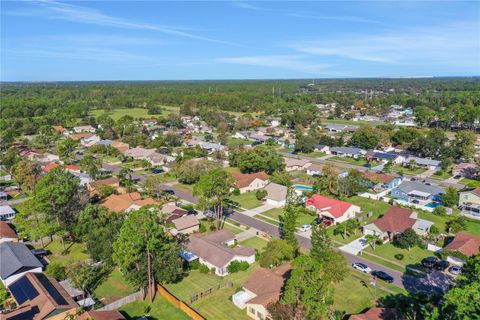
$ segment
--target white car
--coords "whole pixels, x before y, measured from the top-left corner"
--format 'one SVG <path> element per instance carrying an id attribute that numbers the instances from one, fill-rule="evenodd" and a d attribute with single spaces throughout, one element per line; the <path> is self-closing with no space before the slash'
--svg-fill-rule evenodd
<path id="1" fill-rule="evenodd" d="M 356 262 L 358 263 L 353 263 L 352 266 L 353 268 L 362 272 L 370 274 L 372 271 L 372 269 L 366 265 L 362 263 Z"/>
<path id="2" fill-rule="evenodd" d="M 301 232 L 305 232 L 311 229 L 312 227 L 311 225 L 307 224 L 302 226 L 299 228 L 300 233 Z"/>

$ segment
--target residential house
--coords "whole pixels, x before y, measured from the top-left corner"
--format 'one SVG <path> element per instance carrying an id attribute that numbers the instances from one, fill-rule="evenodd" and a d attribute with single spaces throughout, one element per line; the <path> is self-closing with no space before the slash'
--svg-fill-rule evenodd
<path id="1" fill-rule="evenodd" d="M 362 149 L 354 147 L 331 147 L 330 150 L 331 154 L 336 155 L 342 157 L 349 157 L 353 158 L 358 159 L 362 157 L 366 154 L 366 151 Z"/>
<path id="2" fill-rule="evenodd" d="M 2 242 L 0 245 L 0 279 L 6 288 L 8 286 L 29 272 L 42 272 L 43 264 L 39 261 L 25 244 L 14 242 Z"/>
<path id="3" fill-rule="evenodd" d="M 100 190 L 105 186 L 109 186 L 115 188 L 119 193 L 123 193 L 125 192 L 124 188 L 120 188 L 120 180 L 116 177 L 111 177 L 105 179 L 97 180 L 92 182 L 87 185 L 87 188 L 91 196 L 92 195 L 99 194 Z"/>
<path id="4" fill-rule="evenodd" d="M 152 166 L 156 167 L 158 166 L 162 166 L 167 163 L 170 162 L 174 161 L 175 159 L 174 157 L 158 153 L 159 152 L 153 152 L 146 157 L 146 159 Z"/>
<path id="5" fill-rule="evenodd" d="M 359 213 L 361 212 L 361 208 L 348 202 L 343 201 L 316 194 L 314 194 L 311 198 L 307 199 L 305 204 L 307 208 L 317 213 L 319 217 L 325 218 L 331 220 L 335 223 L 338 224 L 353 218 Z"/>
<path id="6" fill-rule="evenodd" d="M 323 169 L 323 165 L 318 164 L 314 163 L 313 163 L 306 167 L 305 171 L 308 175 L 313 176 L 320 176 L 322 173 Z"/>
<path id="7" fill-rule="evenodd" d="M 18 242 L 18 237 L 16 233 L 9 223 L 5 221 L 0 221 L 0 243 L 5 242 Z"/>
<path id="8" fill-rule="evenodd" d="M 238 131 L 233 135 L 232 136 L 233 138 L 240 139 L 248 139 L 249 135 L 247 131 L 241 131 L 243 132 Z"/>
<path id="9" fill-rule="evenodd" d="M 113 141 L 111 145 L 112 147 L 116 149 L 120 152 L 122 153 L 128 150 L 129 148 L 129 144 L 127 143 L 122 142 L 118 141 Z"/>
<path id="10" fill-rule="evenodd" d="M 113 194 L 104 199 L 101 204 L 105 207 L 110 211 L 115 212 L 124 212 L 122 211 L 128 212 L 137 210 L 144 206 L 151 205 L 158 205 L 159 203 L 152 198 L 148 198 L 142 199 L 141 195 L 137 191 L 132 193 L 128 193 L 117 195 Z"/>
<path id="11" fill-rule="evenodd" d="M 231 248 L 227 246 L 235 244 L 235 238 L 234 234 L 227 230 L 220 230 L 207 235 L 195 234 L 190 235 L 188 241 L 185 251 L 180 255 L 189 262 L 198 259 L 201 264 L 205 264 L 210 269 L 214 269 L 217 276 L 225 276 L 229 274 L 227 268 L 232 261 L 245 261 L 251 264 L 255 262 L 255 250 L 247 247 L 239 247 Z"/>
<path id="12" fill-rule="evenodd" d="M 85 292 L 77 288 L 72 284 L 71 280 L 67 278 L 67 279 L 60 281 L 59 283 L 62 287 L 73 300 L 78 303 L 85 299 L 86 295 Z"/>
<path id="13" fill-rule="evenodd" d="M 355 131 L 358 127 L 357 126 L 353 126 L 341 124 L 328 124 L 324 126 L 324 129 L 330 132 L 336 133 L 347 132 L 351 132 Z"/>
<path id="14" fill-rule="evenodd" d="M 190 234 L 196 232 L 198 232 L 200 223 L 196 216 L 187 214 L 171 221 L 173 223 L 175 227 L 176 233 L 185 234 Z"/>
<path id="15" fill-rule="evenodd" d="M 408 157 L 404 160 L 403 165 L 405 167 L 413 163 L 417 166 L 426 168 L 429 170 L 438 170 L 440 167 L 441 161 L 424 158 L 416 157 Z"/>
<path id="16" fill-rule="evenodd" d="M 395 164 L 401 164 L 405 161 L 405 157 L 402 155 L 398 153 L 392 152 L 382 152 L 371 150 L 370 150 L 366 153 L 365 157 L 368 162 L 379 162 L 386 163 L 390 161 Z"/>
<path id="17" fill-rule="evenodd" d="M 248 316 L 256 320 L 262 320 L 269 319 L 270 315 L 267 309 L 268 305 L 279 301 L 282 295 L 286 280 L 287 280 L 291 268 L 289 264 L 284 264 L 273 269 L 259 268 L 254 271 L 246 280 L 242 287 L 243 288 L 232 296 L 232 301 L 236 306 L 242 310 L 246 308 Z"/>
<path id="18" fill-rule="evenodd" d="M 16 213 L 14 209 L 11 206 L 7 205 L 1 205 L 0 208 L 0 221 L 10 220 L 15 218 Z"/>
<path id="19" fill-rule="evenodd" d="M 216 143 L 208 142 L 202 142 L 204 143 L 200 143 L 200 147 L 206 150 L 210 153 L 212 153 L 218 151 L 222 151 L 226 148 L 220 144 Z"/>
<path id="20" fill-rule="evenodd" d="M 155 153 L 155 149 L 147 149 L 140 147 L 136 147 L 134 148 L 125 150 L 123 153 L 126 157 L 132 157 L 133 159 L 140 160 L 146 160 L 148 157 L 150 155 L 154 153 Z"/>
<path id="21" fill-rule="evenodd" d="M 95 134 L 90 134 L 80 139 L 80 144 L 83 146 L 88 148 L 97 144 L 101 141 L 101 138 Z"/>
<path id="22" fill-rule="evenodd" d="M 56 168 L 60 166 L 60 164 L 55 162 L 50 162 L 52 163 L 49 163 L 42 168 L 42 171 L 46 173 L 47 173 Z"/>
<path id="23" fill-rule="evenodd" d="M 265 197 L 266 203 L 279 208 L 284 207 L 286 203 L 288 187 L 279 184 L 273 183 L 269 183 L 265 188 L 264 190 L 267 191 L 267 196 Z"/>
<path id="24" fill-rule="evenodd" d="M 175 203 L 171 202 L 163 205 L 161 209 L 161 212 L 165 214 L 167 218 L 166 217 L 166 222 L 169 223 L 173 223 L 173 220 L 177 219 L 183 216 L 188 214 L 188 211 L 182 208 L 178 207 Z"/>
<path id="25" fill-rule="evenodd" d="M 366 235 L 370 234 L 375 235 L 382 239 L 384 241 L 388 241 L 393 240 L 396 235 L 410 228 L 414 230 L 418 235 L 422 236 L 429 232 L 430 228 L 433 224 L 433 222 L 427 220 L 419 219 L 417 213 L 409 209 L 392 206 L 384 215 L 368 224 L 363 227 L 363 234 Z"/>
<path id="26" fill-rule="evenodd" d="M 381 191 L 385 190 L 392 189 L 400 185 L 403 179 L 401 176 L 397 177 L 383 173 L 363 172 L 362 174 L 366 181 L 368 187 L 376 191 Z"/>
<path id="27" fill-rule="evenodd" d="M 480 219 L 480 187 L 475 188 L 470 188 L 459 191 L 459 200 L 458 205 L 463 215 L 476 219 Z"/>
<path id="28" fill-rule="evenodd" d="M 77 317 L 77 320 L 125 320 L 126 318 L 119 311 L 115 310 L 87 310 Z"/>
<path id="29" fill-rule="evenodd" d="M 24 150 L 19 153 L 21 157 L 28 159 L 28 160 L 41 163 L 58 162 L 60 161 L 60 156 L 49 153 L 44 152 L 40 150 Z"/>
<path id="30" fill-rule="evenodd" d="M 457 233 L 453 240 L 442 249 L 445 251 L 456 251 L 462 254 L 467 257 L 478 255 L 480 251 L 480 236 L 476 236 L 463 231 Z M 462 265 L 466 262 L 458 257 L 448 256 L 447 260 L 455 264 Z"/>
<path id="31" fill-rule="evenodd" d="M 84 132 L 95 133 L 96 131 L 97 130 L 93 127 L 89 125 L 85 125 L 87 126 L 78 126 L 73 128 L 73 131 L 76 133 L 80 133 Z"/>
<path id="32" fill-rule="evenodd" d="M 109 147 L 107 146 L 112 146 L 112 145 L 114 141 L 112 140 L 106 139 L 102 139 L 95 144 L 96 145 L 101 145 L 105 146 Z"/>
<path id="33" fill-rule="evenodd" d="M 142 121 L 142 124 L 146 127 L 151 127 L 157 125 L 157 120 L 155 119 L 146 119 Z"/>
<path id="34" fill-rule="evenodd" d="M 406 320 L 402 315 L 397 309 L 389 308 L 374 307 L 363 313 L 351 315 L 348 319 L 351 320 Z"/>
<path id="35" fill-rule="evenodd" d="M 306 160 L 301 159 L 297 159 L 288 157 L 284 157 L 285 165 L 285 170 L 288 172 L 298 170 L 298 171 L 302 171 L 306 169 L 311 163 Z"/>
<path id="36" fill-rule="evenodd" d="M 36 320 L 46 319 L 50 318 L 55 319 L 66 319 L 68 314 L 75 314 L 78 306 L 59 283 L 53 278 L 48 277 L 42 273 L 28 273 L 10 285 L 9 290 L 16 303 L 19 313 L 16 319 L 29 319 Z M 15 319 L 13 317 L 7 319 Z"/>
<path id="37" fill-rule="evenodd" d="M 0 190 L 0 201 L 7 201 L 9 197 L 9 195 L 5 192 Z"/>
<path id="38" fill-rule="evenodd" d="M 85 139 L 83 138 L 89 137 L 93 135 L 92 133 L 84 132 L 80 133 L 71 134 L 68 136 L 72 139 L 77 140 Z"/>
<path id="39" fill-rule="evenodd" d="M 432 202 L 441 202 L 442 196 L 445 192 L 444 189 L 436 185 L 429 184 L 423 183 L 416 181 L 404 181 L 391 191 L 391 195 L 396 199 L 404 202 L 418 204 L 423 205 L 427 205 Z"/>
<path id="40" fill-rule="evenodd" d="M 68 132 L 63 126 L 59 125 L 55 125 L 51 127 L 55 130 L 53 131 L 55 131 L 60 134 L 66 136 L 68 136 Z"/>
<path id="41" fill-rule="evenodd" d="M 452 175 L 455 177 L 460 176 L 458 177 L 470 178 L 470 179 L 478 177 L 479 173 L 479 172 L 475 163 L 461 163 L 457 165 L 452 169 Z"/>
<path id="42" fill-rule="evenodd" d="M 315 144 L 314 149 L 315 152 L 322 152 L 326 154 L 330 154 L 330 147 L 325 145 L 317 144 Z"/>
<path id="43" fill-rule="evenodd" d="M 235 181 L 235 185 L 240 191 L 242 193 L 253 191 L 264 188 L 268 184 L 269 180 L 268 174 L 264 172 L 259 172 L 255 173 L 245 174 L 235 172 L 232 175 Z"/>

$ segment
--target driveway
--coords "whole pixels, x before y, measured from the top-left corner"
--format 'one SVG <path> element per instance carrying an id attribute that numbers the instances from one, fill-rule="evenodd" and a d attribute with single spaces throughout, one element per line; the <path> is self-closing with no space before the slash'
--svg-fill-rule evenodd
<path id="1" fill-rule="evenodd" d="M 368 247 L 369 245 L 366 241 L 364 237 L 361 237 L 339 248 L 342 251 L 351 254 L 356 255 L 364 249 Z"/>
<path id="2" fill-rule="evenodd" d="M 243 214 L 250 216 L 254 216 L 258 214 L 260 214 L 273 208 L 277 208 L 274 206 L 266 203 L 256 208 L 255 208 L 242 211 Z"/>

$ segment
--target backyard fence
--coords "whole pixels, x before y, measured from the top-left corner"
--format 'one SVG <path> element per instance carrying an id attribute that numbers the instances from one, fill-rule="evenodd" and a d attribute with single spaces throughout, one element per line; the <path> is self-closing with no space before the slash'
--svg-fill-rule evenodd
<path id="1" fill-rule="evenodd" d="M 193 319 L 196 320 L 204 320 L 206 319 L 202 316 L 200 314 L 185 303 L 177 298 L 161 285 L 157 285 L 157 287 L 158 293 L 171 303 Z"/>
<path id="2" fill-rule="evenodd" d="M 190 303 L 196 302 L 197 301 L 202 298 L 211 294 L 212 293 L 216 292 L 216 291 L 225 287 L 230 288 L 234 285 L 233 284 L 231 281 L 226 281 L 228 282 L 219 283 L 217 286 L 211 287 L 207 289 L 195 294 L 190 297 Z"/>
<path id="3" fill-rule="evenodd" d="M 144 298 L 145 294 L 144 290 L 141 290 L 128 296 L 124 297 L 98 309 L 100 311 L 108 311 L 117 309 L 127 304 Z"/>

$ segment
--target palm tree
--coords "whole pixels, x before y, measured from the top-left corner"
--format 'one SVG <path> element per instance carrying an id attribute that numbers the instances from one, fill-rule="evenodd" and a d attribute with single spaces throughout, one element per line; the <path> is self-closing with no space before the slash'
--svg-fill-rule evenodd
<path id="1" fill-rule="evenodd" d="M 380 242 L 380 240 L 381 240 L 379 236 L 374 234 L 368 234 L 365 236 L 365 240 L 371 245 L 372 245 L 373 250 L 375 250 L 375 244 Z"/>

